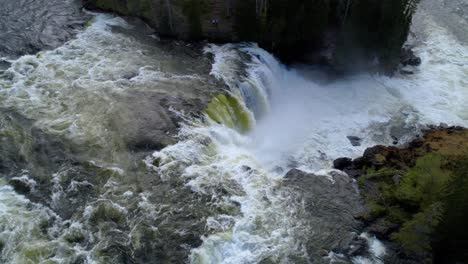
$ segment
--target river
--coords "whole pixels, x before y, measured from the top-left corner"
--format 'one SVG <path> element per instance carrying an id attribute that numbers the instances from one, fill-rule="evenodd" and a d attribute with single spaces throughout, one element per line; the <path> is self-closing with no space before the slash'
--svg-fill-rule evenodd
<path id="1" fill-rule="evenodd" d="M 441 124 L 468 126 L 468 46 L 460 27 L 467 24 L 468 5 L 441 4 L 436 1 L 425 1 L 418 10 L 409 42 L 423 62 L 412 75 L 378 76 L 364 73 L 336 80 L 329 78 L 319 70 L 302 65 L 286 67 L 270 54 L 253 44 L 206 45 L 200 53 L 182 43 L 162 41 L 143 23 L 106 14 L 86 13 L 79 16 L 93 19 L 64 37 L 69 41 L 44 45 L 45 50 L 19 48 L 25 55 L 20 55 L 9 46 L 4 50 L 0 72 L 0 151 L 2 179 L 0 183 L 0 263 L 185 263 L 329 263 L 337 260 L 346 263 L 380 263 L 385 251 L 383 244 L 368 236 L 371 254 L 350 258 L 329 252 L 322 256 L 317 252 L 311 252 L 307 245 L 335 239 L 341 234 L 330 234 L 333 226 L 315 226 L 301 216 L 303 206 L 281 187 L 286 173 L 293 168 L 331 178 L 333 160 L 340 157 L 358 157 L 368 147 L 378 144 L 400 145 L 417 136 L 425 126 Z M 227 104 L 214 104 L 216 114 L 224 123 L 203 111 L 203 106 L 223 91 L 228 94 Z M 8 183 L 11 179 L 21 183 L 26 195 L 16 193 Z M 351 144 L 349 137 L 359 137 L 360 145 Z M 243 130 L 238 120 L 250 130 Z"/>

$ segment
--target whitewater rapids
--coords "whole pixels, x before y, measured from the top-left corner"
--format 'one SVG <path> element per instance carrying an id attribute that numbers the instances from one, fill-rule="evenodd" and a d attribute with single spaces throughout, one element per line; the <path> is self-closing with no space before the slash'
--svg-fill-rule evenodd
<path id="1" fill-rule="evenodd" d="M 78 170 L 73 162 L 47 176 L 52 190 L 48 197 L 32 201 L 16 193 L 4 181 L 0 182 L 0 260 L 6 263 L 111 263 L 163 261 L 184 263 L 186 256 L 191 263 L 288 263 L 307 262 L 309 257 L 304 246 L 304 239 L 315 240 L 306 234 L 321 233 L 296 216 L 301 207 L 277 189 L 288 169 L 296 168 L 328 178 L 334 158 L 359 156 L 368 147 L 377 144 L 401 144 L 417 135 L 423 126 L 440 124 L 468 126 L 468 46 L 432 15 L 423 10 L 418 16 L 421 35 L 415 51 L 422 59 L 422 64 L 413 75 L 398 75 L 392 78 L 365 74 L 332 81 L 321 78 L 320 72 L 304 67 L 286 67 L 270 54 L 252 44 L 236 45 L 208 45 L 205 49 L 206 57 L 213 56 L 210 73 L 219 83 L 206 77 L 195 62 L 180 66 L 180 58 L 148 45 L 148 37 L 143 40 L 121 32 L 132 28 L 120 18 L 107 15 L 96 15 L 92 23 L 74 39 L 57 49 L 12 60 L 0 79 L 0 99 L 3 106 L 13 109 L 25 117 L 19 124 L 29 129 L 18 130 L 18 125 L 7 118 L 1 120 L 1 133 L 22 132 L 15 140 L 23 144 L 22 152 L 34 151 L 27 147 L 34 127 L 59 139 L 74 146 L 72 152 L 83 165 Z M 205 117 L 194 117 L 183 111 L 174 110 L 182 120 L 177 143 L 143 157 L 125 149 L 126 129 L 109 126 L 115 119 L 124 120 L 130 125 L 135 104 L 119 106 L 129 91 L 149 94 L 160 86 L 171 87 L 163 92 L 175 99 L 178 95 L 169 92 L 179 89 L 196 97 L 191 87 L 220 86 L 208 95 L 214 95 L 223 89 L 222 81 L 228 89 L 252 115 L 253 129 L 245 134 Z M 374 257 L 352 259 L 357 263 L 377 263 L 385 252 L 380 242 L 368 237 Z M 76 210 L 64 213 L 63 202 L 92 185 L 93 193 L 87 199 L 76 198 Z M 32 171 L 23 171 L 17 178 L 26 182 L 33 192 L 45 178 L 34 179 Z M 327 263 L 334 259 L 332 252 L 314 262 Z M 362 138 L 361 146 L 353 146 L 347 136 Z M 140 104 L 142 114 L 151 101 Z M 156 250 L 165 250 L 174 254 L 170 257 Z"/>

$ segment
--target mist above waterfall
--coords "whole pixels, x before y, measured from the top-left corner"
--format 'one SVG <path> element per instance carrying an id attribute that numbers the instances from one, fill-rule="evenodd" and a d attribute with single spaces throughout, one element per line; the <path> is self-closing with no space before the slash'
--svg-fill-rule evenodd
<path id="1" fill-rule="evenodd" d="M 353 218 L 347 210 L 334 211 L 329 208 L 331 202 L 345 207 L 346 194 L 354 190 L 354 180 L 332 168 L 332 161 L 340 156 L 355 157 L 374 144 L 399 145 L 414 137 L 427 125 L 445 124 L 468 126 L 468 48 L 452 28 L 437 20 L 433 12 L 425 7 L 417 15 L 418 38 L 408 41 L 422 60 L 420 68 L 411 68 L 412 75 L 396 74 L 393 78 L 366 73 L 329 78 L 326 70 L 302 65 L 284 65 L 271 54 L 252 43 L 217 45 L 207 43 L 204 52 L 190 44 L 176 41 L 161 41 L 141 22 L 129 22 L 117 16 L 88 13 L 95 18 L 72 39 L 58 48 L 14 59 L 0 65 L 0 171 L 3 175 L 0 184 L 0 263 L 38 263 L 52 261 L 60 263 L 145 263 L 153 261 L 173 263 L 299 263 L 303 262 L 328 263 L 334 259 L 357 263 L 376 263 L 385 253 L 384 246 L 373 237 L 362 234 L 370 247 L 369 253 L 354 258 L 334 251 L 335 243 L 351 232 L 350 221 L 325 223 L 329 216 Z M 315 201 L 311 191 L 307 202 L 299 189 L 312 190 L 311 186 L 301 186 L 301 176 L 308 184 L 330 187 L 322 199 Z M 318 204 L 317 210 L 308 211 L 307 204 Z M 358 139 L 360 145 L 349 141 L 350 136 Z"/>
<path id="2" fill-rule="evenodd" d="M 225 185 L 213 178 L 204 176 L 212 168 L 217 168 L 222 181 L 228 183 L 232 199 L 240 203 L 242 215 L 235 217 L 229 232 L 217 232 L 205 238 L 202 246 L 192 251 L 191 260 L 195 263 L 255 263 L 269 257 L 276 262 L 289 262 L 293 256 L 303 256 L 305 250 L 293 241 L 300 242 L 301 232 L 318 232 L 296 219 L 298 207 L 280 199 L 275 191 L 284 174 L 291 168 L 299 168 L 319 175 L 330 176 L 331 164 L 334 159 L 344 156 L 357 157 L 368 147 L 376 144 L 393 145 L 403 144 L 417 135 L 427 125 L 443 123 L 450 125 L 467 125 L 466 104 L 468 96 L 467 84 L 465 80 L 467 72 L 466 64 L 467 48 L 458 42 L 452 34 L 429 18 L 424 18 L 424 26 L 427 39 L 415 50 L 424 62 L 414 75 L 398 74 L 392 78 L 364 73 L 339 79 L 323 78 L 321 70 L 295 66 L 286 67 L 270 54 L 254 45 L 240 45 L 208 46 L 207 52 L 213 53 L 215 62 L 211 73 L 226 82 L 230 88 L 229 92 L 240 97 L 255 114 L 257 124 L 249 133 L 233 137 L 231 130 L 219 123 L 201 130 L 197 128 L 192 132 L 213 138 L 219 155 L 202 165 L 189 165 L 186 171 L 191 179 L 189 185 L 196 189 L 213 190 L 214 186 Z M 371 240 L 375 251 L 375 255 L 384 254 L 379 241 Z M 354 263 L 379 263 L 377 259 L 364 258 L 355 258 Z M 354 146 L 347 136 L 355 136 L 361 139 L 360 146 Z M 274 223 L 268 220 L 279 216 L 282 220 Z M 250 55 L 250 60 L 246 62 L 242 53 Z M 277 208 L 289 208 L 285 211 L 273 211 Z M 245 194 L 239 195 L 237 188 L 244 190 Z M 281 240 L 281 235 L 286 233 L 288 239 Z M 241 70 L 242 63 L 247 67 L 245 72 Z M 258 221 L 258 225 L 252 226 L 252 221 Z"/>
<path id="3" fill-rule="evenodd" d="M 466 58 L 466 47 L 460 45 L 448 31 L 434 24 L 432 20 L 426 18 L 425 23 L 428 44 L 422 44 L 417 50 L 424 61 L 414 76 L 398 75 L 393 78 L 363 73 L 338 79 L 328 78 L 324 75 L 322 70 L 298 66 L 286 67 L 271 55 L 255 46 L 239 46 L 239 51 L 252 55 L 252 61 L 248 65 L 247 74 L 244 81 L 231 77 L 233 72 L 225 71 L 226 65 L 232 65 L 235 60 L 235 48 L 230 45 L 216 48 L 214 52 L 219 60 L 215 66 L 216 73 L 228 79 L 237 80 L 237 84 L 231 84 L 231 90 L 239 89 L 247 105 L 256 113 L 257 123 L 254 129 L 249 133 L 251 150 L 269 167 L 294 166 L 317 169 L 329 166 L 332 160 L 341 156 L 356 156 L 367 147 L 377 144 L 402 144 L 416 135 L 425 124 L 438 124 L 442 122 L 452 125 L 465 125 L 468 119 L 465 104 L 467 94 L 465 81 L 466 67 L 460 62 Z M 346 137 L 355 136 L 362 139 L 362 146 L 353 146 Z M 447 60 L 451 60 L 451 64 L 432 58 L 434 49 Z M 446 78 L 449 72 L 458 74 L 450 77 L 450 83 Z M 229 53 L 231 59 L 224 60 Z M 260 91 L 256 93 L 243 91 Z"/>

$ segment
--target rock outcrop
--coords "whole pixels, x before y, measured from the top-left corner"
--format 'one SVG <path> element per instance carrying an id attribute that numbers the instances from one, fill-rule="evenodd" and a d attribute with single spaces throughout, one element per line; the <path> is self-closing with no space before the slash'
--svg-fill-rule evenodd
<path id="1" fill-rule="evenodd" d="M 83 0 L 85 7 L 116 12 L 123 15 L 136 16 L 145 19 L 159 34 L 186 40 L 206 39 L 212 42 L 254 41 L 264 48 L 272 52 L 285 61 L 304 61 L 325 64 L 338 69 L 356 69 L 357 64 L 363 67 L 375 66 L 375 61 L 385 70 L 390 70 L 398 65 L 401 48 L 406 39 L 414 11 L 418 0 L 385 0 L 381 1 L 363 0 L 348 1 L 332 0 L 313 0 L 309 1 L 293 0 L 134 0 Z"/>
<path id="2" fill-rule="evenodd" d="M 304 237 L 305 245 L 309 259 L 316 263 L 322 263 L 320 260 L 327 256 L 330 251 L 349 257 L 365 252 L 367 244 L 358 236 L 360 228 L 360 222 L 354 218 L 364 211 L 355 182 L 349 177 L 343 173 L 333 172 L 328 176 L 311 174 L 297 169 L 292 169 L 286 175 L 281 187 L 292 201 L 296 204 L 300 204 L 302 209 L 298 211 L 297 215 L 300 219 L 298 222 L 306 221 L 306 226 L 314 227 L 312 231 L 303 233 Z M 323 260 L 323 264 L 330 261 Z"/>
<path id="3" fill-rule="evenodd" d="M 360 217 L 366 224 L 365 231 L 375 235 L 381 239 L 388 241 L 395 254 L 389 256 L 388 263 L 465 263 L 468 259 L 465 249 L 468 244 L 468 235 L 463 225 L 468 219 L 468 130 L 460 127 L 451 127 L 441 126 L 425 131 L 423 136 L 410 143 L 404 148 L 377 146 L 367 149 L 362 157 L 351 161 L 345 158 L 335 161 L 335 167 L 344 171 L 349 175 L 356 178 L 360 189 L 361 197 L 364 201 L 367 209 Z"/>

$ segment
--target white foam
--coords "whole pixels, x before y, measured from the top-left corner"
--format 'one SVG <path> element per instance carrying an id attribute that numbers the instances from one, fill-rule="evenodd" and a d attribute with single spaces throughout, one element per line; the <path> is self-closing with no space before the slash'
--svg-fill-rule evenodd
<path id="1" fill-rule="evenodd" d="M 230 181 L 236 181 L 241 187 L 245 194 L 230 196 L 241 204 L 242 215 L 237 217 L 231 230 L 213 234 L 205 238 L 203 245 L 192 252 L 191 261 L 195 263 L 256 263 L 268 256 L 277 260 L 300 250 L 296 245 L 293 225 L 300 225 L 288 219 L 288 212 L 284 206 L 271 191 L 279 175 L 274 172 L 277 166 L 294 167 L 326 175 L 333 159 L 343 156 L 354 157 L 362 154 L 365 148 L 377 144 L 392 144 L 394 134 L 403 142 L 414 136 L 422 125 L 444 122 L 450 125 L 468 125 L 468 119 L 466 115 L 468 98 L 466 47 L 457 42 L 450 33 L 430 21 L 428 27 L 430 34 L 428 40 L 417 51 L 424 61 L 419 70 L 412 76 L 398 76 L 391 78 L 363 74 L 328 83 L 320 82 L 310 70 L 287 69 L 279 64 L 272 56 L 255 46 L 210 46 L 209 50 L 215 53 L 214 75 L 226 81 L 231 86 L 233 81 L 254 83 L 257 88 L 265 92 L 255 95 L 256 101 L 268 98 L 268 114 L 257 120 L 257 125 L 247 137 L 224 131 L 222 137 L 219 128 L 211 127 L 203 134 L 212 139 L 216 147 L 216 151 L 206 164 L 187 167 L 184 174 L 191 179 L 189 183 L 195 191 L 208 193 L 209 186 L 225 184 Z M 237 52 L 230 50 L 237 48 L 252 55 L 246 79 L 236 79 L 228 76 L 239 73 L 226 66 L 236 60 Z M 385 253 L 385 248 L 377 239 L 368 237 L 372 258 L 356 257 L 354 263 L 378 263 Z M 361 147 L 352 146 L 346 136 L 357 136 L 363 138 Z M 254 225 L 256 219 L 265 220 L 272 217 L 274 221 L 260 228 Z M 242 164 L 250 166 L 254 172 L 247 173 L 239 169 Z M 247 104 L 255 112 L 253 105 L 248 103 L 249 97 L 244 95 Z M 232 143 L 232 137 L 243 139 Z M 273 208 L 281 219 L 275 219 Z M 267 206 L 261 196 L 270 202 Z"/>
<path id="2" fill-rule="evenodd" d="M 383 257 L 386 255 L 387 251 L 383 243 L 380 241 L 374 236 L 372 236 L 366 233 L 364 233 L 359 236 L 367 241 L 369 248 L 370 257 L 358 256 L 353 258 L 352 261 L 355 264 L 383 264 Z"/>
<path id="3" fill-rule="evenodd" d="M 414 76 L 399 76 L 391 78 L 362 75 L 330 83 L 319 82 L 312 71 L 285 68 L 273 56 L 253 45 L 210 45 L 205 51 L 215 55 L 211 74 L 227 83 L 233 93 L 244 98 L 244 102 L 256 115 L 258 123 L 251 133 L 244 135 L 214 122 L 207 124 L 187 119 L 180 132 L 180 142 L 155 153 L 145 161 L 149 168 L 156 170 L 163 180 L 182 176 L 193 191 L 212 196 L 212 206 L 230 206 L 240 204 L 240 215 L 219 214 L 208 217 L 207 229 L 211 231 L 199 248 L 193 250 L 189 260 L 199 263 L 257 263 L 267 258 L 277 262 L 288 262 L 288 256 L 304 254 L 297 233 L 314 227 L 303 227 L 293 217 L 295 208 L 282 199 L 274 190 L 282 176 L 277 167 L 296 167 L 327 176 L 333 159 L 343 156 L 358 157 L 366 147 L 379 143 L 391 144 L 390 130 L 395 127 L 407 134 L 415 133 L 419 125 L 444 123 L 468 126 L 467 92 L 468 88 L 467 48 L 458 42 L 446 31 L 428 18 L 429 38 L 417 51 L 424 61 Z M 75 138 L 92 138 L 104 146 L 112 136 L 104 125 L 95 118 L 105 116 L 113 105 L 108 93 L 132 88 L 131 82 L 149 87 L 156 81 L 179 80 L 198 77 L 163 73 L 154 60 L 142 55 L 142 47 L 133 40 L 108 31 L 110 26 L 129 27 L 122 19 L 99 14 L 95 22 L 73 40 L 57 50 L 42 52 L 37 56 L 25 56 L 15 61 L 5 74 L 8 78 L 2 79 L 0 95 L 7 106 L 14 106 L 26 116 L 38 120 L 37 124 L 51 133 L 57 133 Z M 25 198 L 16 194 L 8 187 L 0 187 L 0 210 L 6 218 L 1 223 L 10 221 L 16 225 L 4 229 L 3 238 L 16 240 L 11 245 L 21 244 L 20 240 L 38 241 L 46 246 L 57 241 L 47 241 L 43 238 L 29 237 L 23 230 L 34 234 L 38 222 L 30 220 L 50 217 L 42 208 L 29 210 Z M 139 195 L 140 209 L 156 216 L 158 210 L 149 201 L 147 192 Z M 383 246 L 370 238 L 371 251 L 379 259 L 385 252 Z M 362 146 L 354 147 L 346 137 L 350 135 L 363 137 Z M 56 173 L 53 195 L 61 195 L 60 174 Z M 127 212 L 125 207 L 116 202 L 102 199 L 123 213 Z M 89 218 L 95 208 L 89 205 L 83 214 L 85 219 Z M 115 189 L 118 183 L 110 179 L 104 188 Z M 105 166 L 118 174 L 125 173 L 117 166 Z M 251 55 L 253 60 L 245 63 L 241 51 Z M 103 106 L 96 109 L 81 108 L 90 104 Z M 85 250 L 75 248 L 73 252 L 81 255 Z M 242 72 L 242 63 L 248 64 L 247 72 Z M 125 192 L 122 199 L 132 197 L 131 193 Z M 93 257 L 87 253 L 88 262 L 93 262 Z M 132 73 L 130 80 L 123 76 Z"/>

